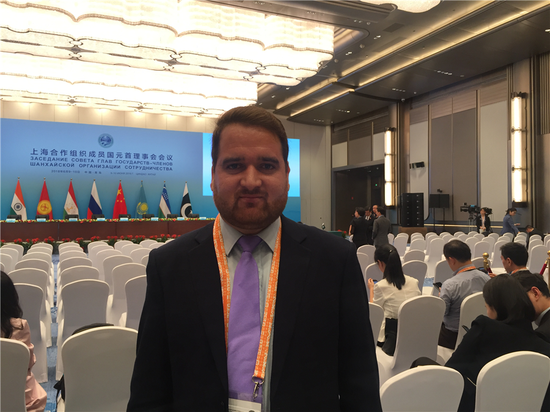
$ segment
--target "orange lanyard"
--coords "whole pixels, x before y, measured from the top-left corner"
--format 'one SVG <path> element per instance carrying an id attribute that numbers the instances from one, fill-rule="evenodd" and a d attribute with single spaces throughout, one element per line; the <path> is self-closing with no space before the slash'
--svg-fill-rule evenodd
<path id="1" fill-rule="evenodd" d="M 462 269 L 455 274 L 457 275 L 463 272 L 476 269 L 476 267 L 472 265 Z"/>
<path id="2" fill-rule="evenodd" d="M 277 289 L 280 259 L 281 239 L 281 225 L 277 234 L 270 272 L 265 306 L 261 330 L 260 340 L 254 373 L 252 379 L 255 384 L 254 393 L 254 398 L 256 398 L 258 389 L 264 381 L 275 310 L 276 295 Z M 227 349 L 229 319 L 231 295 L 230 278 L 225 248 L 221 231 L 220 218 L 219 214 L 215 220 L 213 230 L 214 244 L 220 275 L 224 316 L 224 324 L 226 348 Z"/>

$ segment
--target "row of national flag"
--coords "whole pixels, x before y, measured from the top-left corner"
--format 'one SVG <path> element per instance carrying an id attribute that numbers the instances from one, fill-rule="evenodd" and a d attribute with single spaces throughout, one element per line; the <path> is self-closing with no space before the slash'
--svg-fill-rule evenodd
<path id="1" fill-rule="evenodd" d="M 27 210 L 24 201 L 20 181 L 18 179 L 10 210 L 10 215 L 21 215 L 21 220 L 27 220 Z M 36 215 L 47 215 L 51 221 L 53 218 L 53 213 L 45 178 L 37 208 Z M 79 215 L 78 208 L 72 181 L 71 178 L 64 206 L 63 216 L 64 220 L 69 215 Z M 91 219 L 93 215 L 98 215 L 103 214 L 95 179 L 94 178 L 87 213 L 87 218 Z M 120 215 L 128 215 L 126 202 L 122 186 L 122 182 L 120 180 L 113 210 L 113 219 L 118 219 Z M 172 212 L 166 187 L 166 183 L 164 183 L 159 204 L 158 215 L 159 218 L 166 218 Z M 135 217 L 139 218 L 148 213 L 149 209 L 143 185 L 141 181 L 138 203 L 136 209 Z M 183 217 L 189 217 L 192 211 L 188 187 L 186 181 L 180 209 L 177 214 Z"/>

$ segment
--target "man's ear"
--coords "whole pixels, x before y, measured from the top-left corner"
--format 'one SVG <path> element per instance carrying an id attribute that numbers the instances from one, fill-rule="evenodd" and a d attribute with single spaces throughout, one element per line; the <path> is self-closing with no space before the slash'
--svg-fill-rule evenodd
<path id="1" fill-rule="evenodd" d="M 213 190 L 214 178 L 214 164 L 211 169 L 211 180 L 210 187 L 213 192 L 214 188 Z"/>
<path id="2" fill-rule="evenodd" d="M 542 294 L 540 290 L 536 287 L 533 286 L 530 291 L 532 292 L 535 299 L 535 300 L 539 300 L 542 296 Z"/>

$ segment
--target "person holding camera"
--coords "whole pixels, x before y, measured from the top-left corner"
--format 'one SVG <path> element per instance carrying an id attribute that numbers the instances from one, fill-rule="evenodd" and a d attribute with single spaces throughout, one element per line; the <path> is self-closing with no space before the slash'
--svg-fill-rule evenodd
<path id="1" fill-rule="evenodd" d="M 491 221 L 488 215 L 492 213 L 492 210 L 486 207 L 480 208 L 480 212 L 476 219 L 476 224 L 478 232 L 484 234 L 482 235 L 486 236 L 491 233 L 492 233 L 491 222 Z"/>
<path id="2" fill-rule="evenodd" d="M 513 218 L 517 212 L 517 209 L 512 207 L 512 208 L 507 209 L 506 214 L 503 219 L 503 225 L 502 229 L 500 233 L 501 236 L 505 234 L 506 233 L 511 233 L 514 237 L 519 233 L 519 229 L 516 227 L 520 225 L 518 224 L 520 223 L 514 223 Z"/>

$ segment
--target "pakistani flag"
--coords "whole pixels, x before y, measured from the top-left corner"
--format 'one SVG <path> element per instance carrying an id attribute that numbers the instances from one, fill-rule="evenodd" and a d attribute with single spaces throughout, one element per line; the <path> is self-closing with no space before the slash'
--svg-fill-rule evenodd
<path id="1" fill-rule="evenodd" d="M 18 180 L 13 198 L 11 205 L 10 214 L 13 215 L 21 215 L 21 220 L 27 220 L 27 215 L 26 208 L 23 197 L 20 183 L 18 178 Z"/>
<path id="2" fill-rule="evenodd" d="M 192 209 L 188 189 L 187 183 L 186 181 L 182 200 L 181 204 L 180 211 L 182 217 L 188 217 L 190 216 L 188 215 L 192 213 Z"/>
<path id="3" fill-rule="evenodd" d="M 142 218 L 144 214 L 147 214 L 148 210 L 148 205 L 143 185 L 143 181 L 142 180 L 140 190 L 138 203 L 136 209 L 136 216 L 140 218 Z"/>
<path id="4" fill-rule="evenodd" d="M 167 191 L 165 183 L 164 184 L 163 190 L 162 192 L 159 207 L 158 214 L 159 218 L 165 218 L 171 213 L 170 209 L 170 205 Z"/>

